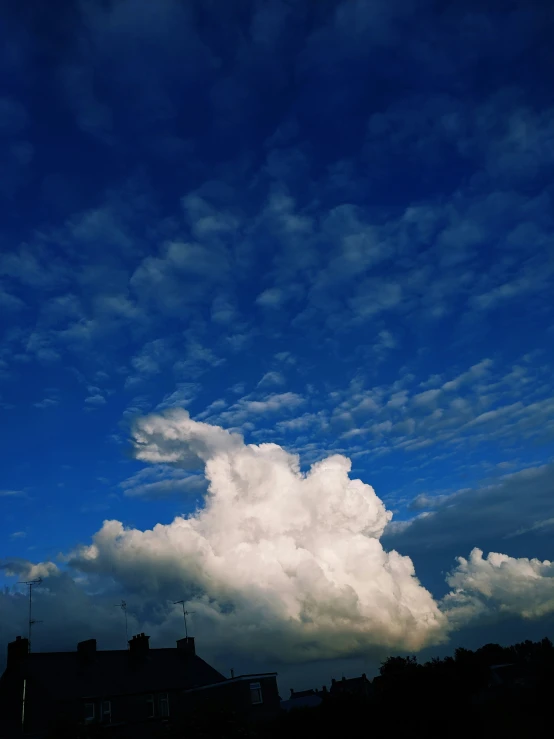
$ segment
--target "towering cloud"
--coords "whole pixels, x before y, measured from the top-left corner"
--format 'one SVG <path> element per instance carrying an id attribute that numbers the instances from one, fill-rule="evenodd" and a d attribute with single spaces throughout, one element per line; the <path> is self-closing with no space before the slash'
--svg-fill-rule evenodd
<path id="1" fill-rule="evenodd" d="M 447 621 L 430 594 L 417 580 L 411 559 L 394 552 L 385 552 L 379 540 L 392 516 L 370 486 L 349 477 L 351 462 L 338 454 L 313 465 L 307 473 L 301 471 L 299 458 L 274 444 L 246 445 L 239 435 L 191 419 L 183 409 L 140 419 L 134 430 L 136 456 L 143 461 L 180 465 L 187 468 L 202 462 L 209 485 L 205 507 L 189 518 L 177 518 L 169 525 L 156 525 L 152 531 L 127 530 L 117 521 L 107 521 L 94 538 L 93 544 L 76 552 L 71 563 L 83 570 L 114 575 L 130 587 L 163 593 L 175 592 L 177 584 L 199 594 L 194 609 L 213 623 L 213 635 L 224 625 L 228 638 L 250 650 L 253 645 L 276 656 L 328 657 L 358 652 L 374 645 L 412 649 L 443 640 Z"/>
<path id="2" fill-rule="evenodd" d="M 135 457 L 146 462 L 203 470 L 209 484 L 204 506 L 191 515 L 143 531 L 125 527 L 118 520 L 105 521 L 90 545 L 78 548 L 66 559 L 78 574 L 74 579 L 51 563 L 4 562 L 3 568 L 12 573 L 42 574 L 50 594 L 41 607 L 52 610 L 60 593 L 73 606 L 73 630 L 81 634 L 94 611 L 94 633 L 114 631 L 113 590 L 105 584 L 116 583 L 132 607 L 131 618 L 158 639 L 173 640 L 180 617 L 172 601 L 185 595 L 201 629 L 204 648 L 212 654 L 231 651 L 273 660 L 301 661 L 366 654 L 374 648 L 413 651 L 446 640 L 450 632 L 484 616 L 515 615 L 535 618 L 554 611 L 554 568 L 552 563 L 491 553 L 486 558 L 475 548 L 467 559 L 461 557 L 446 579 L 452 590 L 439 602 L 418 582 L 411 559 L 394 551 L 385 551 L 379 540 L 392 517 L 370 485 L 350 478 L 351 462 L 336 454 L 302 472 L 299 458 L 275 444 L 246 445 L 240 435 L 193 419 L 182 409 L 138 419 L 133 432 Z M 17 605 L 11 595 L 3 594 L 12 609 Z"/>

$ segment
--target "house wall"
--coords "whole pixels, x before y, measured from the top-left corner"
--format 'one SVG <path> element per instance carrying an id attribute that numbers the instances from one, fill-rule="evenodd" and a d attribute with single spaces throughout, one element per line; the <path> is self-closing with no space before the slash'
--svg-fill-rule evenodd
<path id="1" fill-rule="evenodd" d="M 37 731 L 47 724 L 56 714 L 57 709 L 48 698 L 44 691 L 31 679 L 27 679 L 25 683 L 25 702 L 24 723 L 25 733 Z M 23 711 L 23 694 L 24 680 L 19 674 L 7 670 L 3 677 L 1 692 L 3 696 L 2 709 L 2 717 L 12 728 L 16 726 L 21 734 Z"/>
<path id="2" fill-rule="evenodd" d="M 182 701 L 179 707 L 180 714 L 184 715 L 196 709 L 205 710 L 211 709 L 235 712 L 253 719 L 262 719 L 274 716 L 281 710 L 276 678 L 273 676 L 234 681 L 229 681 L 213 687 L 187 693 L 183 693 Z M 250 684 L 255 682 L 260 683 L 263 703 L 253 705 L 251 699 Z"/>
<path id="3" fill-rule="evenodd" d="M 128 695 L 107 695 L 88 700 L 82 699 L 76 707 L 77 712 L 76 717 L 79 721 L 83 721 L 85 703 L 95 703 L 95 719 L 93 723 L 104 723 L 137 722 L 151 721 L 155 722 L 162 718 L 161 698 L 166 695 L 168 699 L 169 717 L 173 715 L 179 694 L 175 691 L 166 691 L 155 693 L 144 693 Z M 111 713 L 110 720 L 103 719 L 101 709 L 103 701 L 110 701 L 111 707 Z M 151 715 L 151 706 L 148 699 L 151 695 L 154 700 L 154 716 Z"/>
<path id="4" fill-rule="evenodd" d="M 0 678 L 0 737 L 10 737 L 16 734 L 15 732 L 21 729 L 21 706 L 22 684 L 19 680 L 14 680 L 7 670 Z"/>
<path id="5" fill-rule="evenodd" d="M 53 700 L 44 685 L 31 679 L 27 681 L 25 708 L 25 732 L 41 731 L 63 720 L 74 721 L 79 721 L 82 715 L 79 705 L 72 701 L 65 701 Z"/>
<path id="6" fill-rule="evenodd" d="M 159 698 L 163 695 L 168 695 L 169 717 L 171 718 L 180 695 L 176 691 L 164 693 L 145 693 L 130 695 L 106 696 L 65 701 L 52 701 L 44 695 L 44 691 L 28 691 L 25 727 L 29 731 L 37 731 L 48 727 L 50 722 L 64 720 L 81 724 L 125 723 L 158 722 L 162 717 Z M 85 722 L 85 703 L 93 703 L 95 707 L 95 717 L 93 721 Z M 111 707 L 111 715 L 109 720 L 102 717 L 101 707 L 102 701 L 110 701 Z M 147 699 L 150 694 L 154 696 L 155 715 L 151 718 Z M 21 715 L 20 702 L 15 712 L 16 718 Z M 0 731 L 0 739 L 4 737 Z"/>
<path id="7" fill-rule="evenodd" d="M 56 723 L 62 718 L 68 722 L 84 723 L 86 702 L 95 704 L 95 724 L 101 722 L 101 702 L 108 699 L 111 704 L 111 724 L 143 722 L 156 724 L 162 717 L 159 700 L 161 695 L 168 695 L 169 720 L 185 717 L 198 707 L 203 711 L 222 710 L 237 713 L 252 719 L 271 717 L 279 712 L 280 703 L 275 675 L 241 680 L 227 681 L 213 687 L 191 692 L 171 691 L 164 693 L 154 693 L 155 707 L 155 716 L 150 719 L 147 698 L 152 693 L 112 696 L 108 695 L 64 701 L 54 700 L 48 693 L 48 685 L 35 685 L 31 678 L 27 682 L 26 695 L 25 727 L 28 732 L 43 730 L 52 723 Z M 0 719 L 0 739 L 12 736 L 14 731 L 21 731 L 21 703 L 23 682 L 17 671 L 8 670 L 0 678 L 2 686 L 0 693 L 1 706 Z M 252 705 L 250 687 L 251 682 L 260 682 L 263 702 L 257 705 Z"/>

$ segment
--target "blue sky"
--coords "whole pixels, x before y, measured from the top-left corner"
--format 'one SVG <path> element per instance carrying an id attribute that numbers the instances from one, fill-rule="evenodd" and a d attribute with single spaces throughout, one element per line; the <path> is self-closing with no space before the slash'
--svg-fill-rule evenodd
<path id="1" fill-rule="evenodd" d="M 237 3 L 128 0 L 105 3 L 66 1 L 51 9 L 10 2 L 1 38 L 3 81 L 0 105 L 2 228 L 0 234 L 0 400 L 3 456 L 0 507 L 4 583 L 10 587 L 35 563 L 56 562 L 75 586 L 89 569 L 68 553 L 87 545 L 108 519 L 140 533 L 171 525 L 176 516 L 198 515 L 207 489 L 203 463 L 174 464 L 166 425 L 159 432 L 160 463 L 142 460 L 135 430 L 149 413 L 160 417 L 184 407 L 193 420 L 241 434 L 247 444 L 274 443 L 299 456 L 302 471 L 336 453 L 352 460 L 350 477 L 371 485 L 393 516 L 381 544 L 411 558 L 421 583 L 440 599 L 448 590 L 443 576 L 474 548 L 520 558 L 552 558 L 554 401 L 554 260 L 552 243 L 554 144 L 549 8 L 542 2 L 495 4 L 361 1 Z M 111 565 L 96 589 L 132 597 L 133 583 Z M 526 632 L 518 609 L 506 638 Z M 553 598 L 549 573 L 540 597 Z M 189 445 L 189 432 L 179 431 L 180 444 Z M 14 606 L 14 625 L 23 612 Z M 550 621 L 532 627 L 551 630 Z"/>

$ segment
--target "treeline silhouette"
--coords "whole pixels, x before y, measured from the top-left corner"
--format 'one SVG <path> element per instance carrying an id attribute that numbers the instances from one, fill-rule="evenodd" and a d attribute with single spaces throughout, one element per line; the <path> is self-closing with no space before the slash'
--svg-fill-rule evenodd
<path id="1" fill-rule="evenodd" d="M 552 733 L 554 716 L 552 691 L 554 687 L 554 649 L 551 641 L 546 638 L 536 643 L 528 641 L 507 647 L 489 643 L 475 651 L 457 648 L 453 657 L 435 658 L 421 665 L 415 656 L 391 656 L 381 665 L 379 677 L 374 678 L 372 694 L 367 698 L 344 694 L 329 697 L 319 708 L 294 711 L 278 720 L 267 732 L 251 735 L 262 737 L 285 736 L 290 739 L 312 735 L 321 738 L 346 736 L 351 733 L 384 731 L 389 735 L 454 736 L 462 732 L 475 736 L 499 736 L 538 737 L 547 727 Z M 491 668 L 498 665 L 512 665 L 495 671 L 507 673 L 501 683 L 496 679 Z"/>
<path id="2" fill-rule="evenodd" d="M 548 637 L 538 642 L 525 641 L 506 648 L 496 644 L 487 644 L 474 651 L 458 647 L 452 657 L 435 658 L 421 665 L 415 656 L 391 656 L 380 666 L 380 675 L 374 678 L 369 696 L 329 692 L 317 708 L 298 708 L 267 721 L 252 723 L 237 715 L 214 710 L 190 714 L 180 725 L 160 726 L 156 735 L 173 739 L 196 739 L 211 737 L 225 739 L 307 739 L 312 736 L 320 739 L 348 737 L 352 735 L 369 736 L 373 731 L 385 732 L 389 736 L 424 735 L 428 737 L 446 737 L 466 733 L 474 736 L 539 737 L 554 730 L 554 647 Z"/>

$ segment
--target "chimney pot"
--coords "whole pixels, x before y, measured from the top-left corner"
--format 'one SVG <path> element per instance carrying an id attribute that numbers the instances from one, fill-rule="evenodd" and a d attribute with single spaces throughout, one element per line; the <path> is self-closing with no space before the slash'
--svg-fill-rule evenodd
<path id="1" fill-rule="evenodd" d="M 134 635 L 129 642 L 130 651 L 134 654 L 141 654 L 146 653 L 149 649 L 149 637 L 143 633 L 139 633 L 141 634 Z"/>
<path id="2" fill-rule="evenodd" d="M 15 640 L 8 644 L 7 653 L 7 667 L 12 667 L 18 664 L 28 655 L 29 649 L 29 640 L 18 635 Z"/>
<path id="3" fill-rule="evenodd" d="M 97 645 L 96 639 L 87 639 L 89 640 L 82 641 L 77 644 L 77 652 L 82 655 L 90 655 L 95 653 Z"/>
<path id="4" fill-rule="evenodd" d="M 184 637 L 184 638 L 177 640 L 177 647 L 183 654 L 196 655 L 195 648 L 195 642 L 194 637 Z"/>

